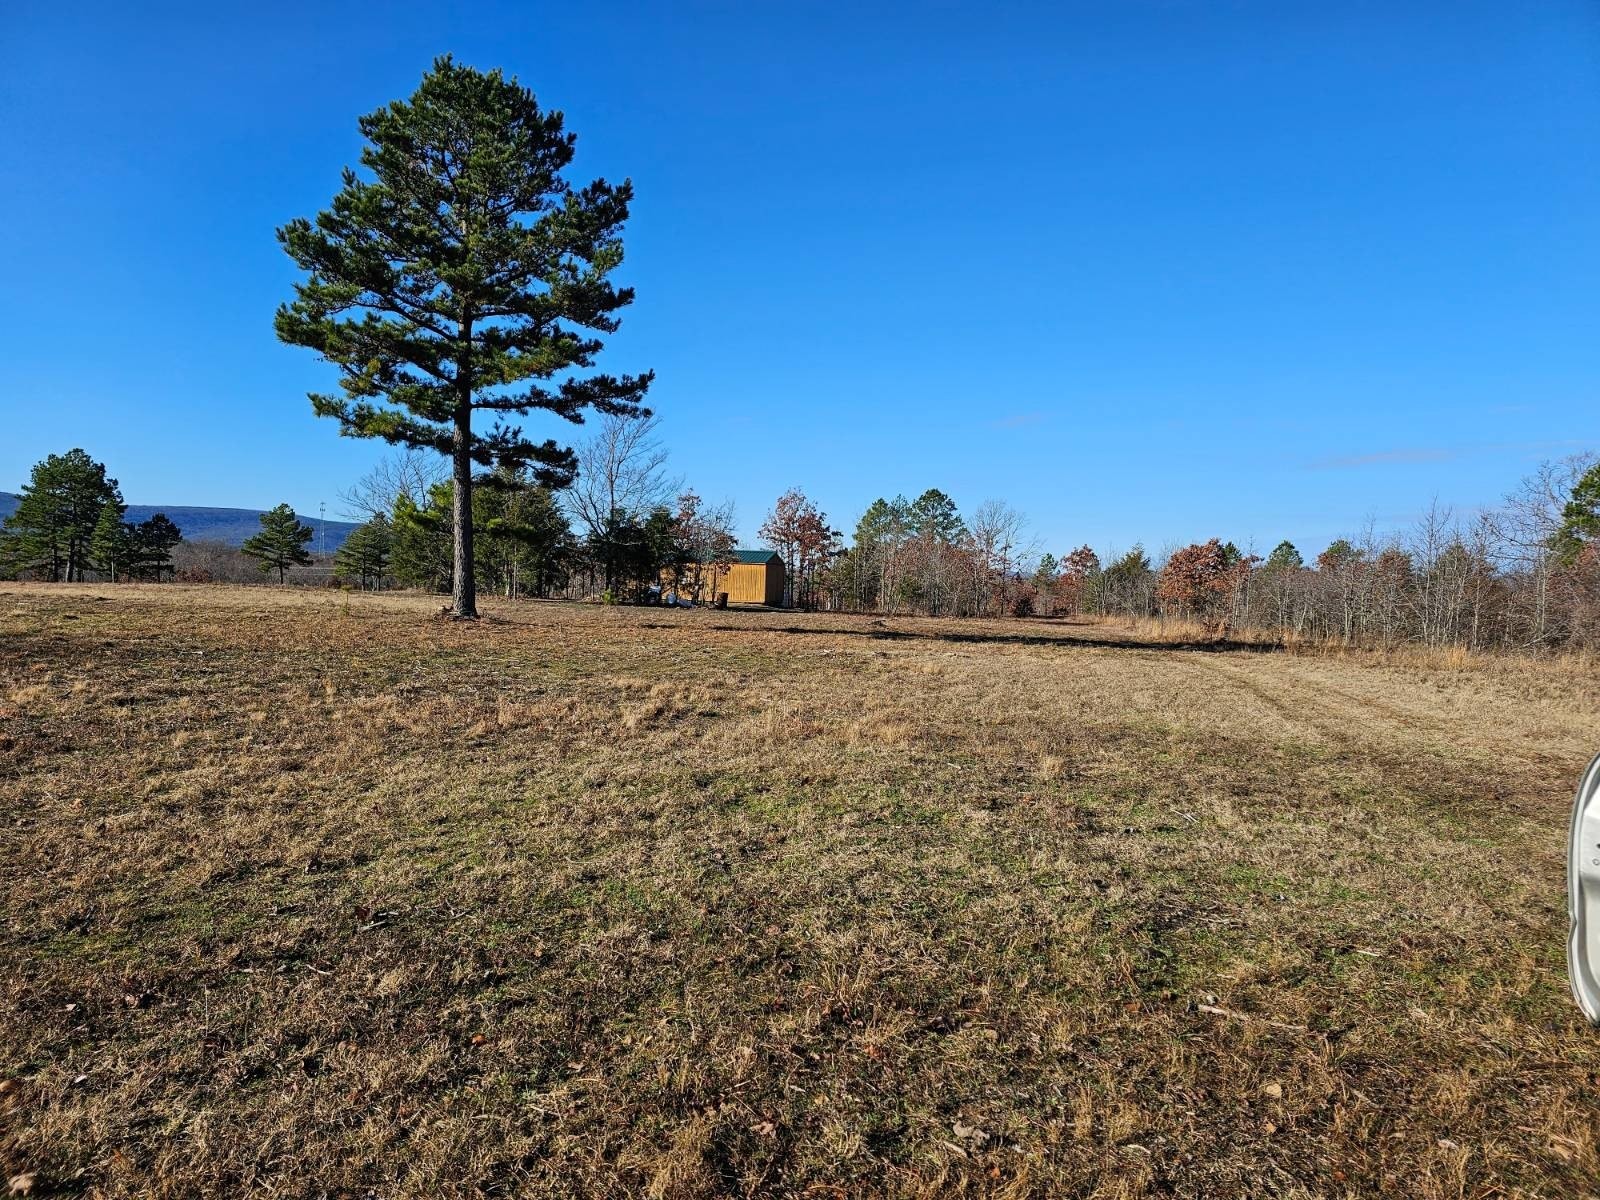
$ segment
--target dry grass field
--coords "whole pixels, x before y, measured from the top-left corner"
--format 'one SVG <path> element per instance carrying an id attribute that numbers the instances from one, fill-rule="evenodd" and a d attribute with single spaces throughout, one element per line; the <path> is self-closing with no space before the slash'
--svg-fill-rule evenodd
<path id="1" fill-rule="evenodd" d="M 435 600 L 251 589 L 0 585 L 1 1170 L 34 1196 L 648 1196 L 1545 1197 L 1600 1193 L 1600 1035 L 1584 1026 L 1565 989 L 1563 847 L 1571 787 L 1600 740 L 1600 680 L 1568 663 L 1406 661 L 1185 644 L 1106 623 L 968 622 L 502 604 L 474 628 L 439 619 Z"/>

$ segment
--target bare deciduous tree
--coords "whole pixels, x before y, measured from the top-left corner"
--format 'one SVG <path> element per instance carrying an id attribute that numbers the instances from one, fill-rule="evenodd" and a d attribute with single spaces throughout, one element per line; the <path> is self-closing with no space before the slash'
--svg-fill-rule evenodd
<path id="1" fill-rule="evenodd" d="M 1508 614 L 1518 631 L 1510 638 L 1528 645 L 1540 645 L 1567 633 L 1552 608 L 1552 583 L 1556 565 L 1550 545 L 1562 522 L 1563 510 L 1579 480 L 1596 464 L 1596 455 L 1585 454 L 1543 464 L 1505 499 L 1503 507 L 1487 515 L 1496 552 L 1496 566 L 1519 582 L 1509 601 L 1512 610 Z"/>
<path id="2" fill-rule="evenodd" d="M 1022 542 L 1027 522 L 1023 514 L 999 500 L 989 500 L 979 505 L 970 522 L 969 543 L 974 607 L 979 611 L 987 609 L 1002 613 L 1011 610 L 1011 591 L 1019 564 L 1035 552 L 1036 546 Z"/>
<path id="3" fill-rule="evenodd" d="M 596 425 L 594 435 L 578 447 L 579 472 L 577 482 L 564 497 L 575 518 L 593 538 L 602 535 L 616 513 L 635 520 L 656 507 L 668 504 L 680 485 L 666 473 L 667 452 L 659 439 L 659 417 L 640 418 L 606 415 Z"/>
<path id="4" fill-rule="evenodd" d="M 349 488 L 339 494 L 350 520 L 364 523 L 379 516 L 392 516 L 397 498 L 404 496 L 418 509 L 427 507 L 432 488 L 450 477 L 450 464 L 431 451 L 407 447 L 384 457 L 365 475 Z"/>

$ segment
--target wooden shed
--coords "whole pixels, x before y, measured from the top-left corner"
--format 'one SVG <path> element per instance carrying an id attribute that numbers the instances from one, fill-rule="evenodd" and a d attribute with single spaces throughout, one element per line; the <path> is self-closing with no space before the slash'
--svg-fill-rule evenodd
<path id="1" fill-rule="evenodd" d="M 730 603 L 782 607 L 785 590 L 785 569 L 781 556 L 770 550 L 736 550 L 729 565 L 724 568 L 706 566 L 686 572 L 679 582 L 682 595 L 699 603 L 712 603 L 718 593 L 727 593 Z M 669 580 L 663 579 L 663 587 L 670 587 Z"/>

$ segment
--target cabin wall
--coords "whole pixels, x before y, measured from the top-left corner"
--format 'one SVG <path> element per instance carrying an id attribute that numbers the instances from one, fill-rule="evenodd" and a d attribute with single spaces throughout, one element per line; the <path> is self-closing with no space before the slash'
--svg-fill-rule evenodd
<path id="1" fill-rule="evenodd" d="M 756 564 L 735 563 L 723 570 L 715 572 L 692 566 L 683 571 L 679 585 L 684 596 L 694 596 L 702 603 L 713 603 L 717 592 L 727 592 L 730 603 L 764 605 L 781 608 L 784 600 L 784 568 L 780 562 Z M 664 571 L 660 577 L 663 590 L 673 587 L 672 572 Z"/>
<path id="2" fill-rule="evenodd" d="M 726 574 L 717 579 L 716 590 L 728 593 L 730 603 L 767 604 L 767 568 L 762 565 L 736 563 L 730 566 Z"/>

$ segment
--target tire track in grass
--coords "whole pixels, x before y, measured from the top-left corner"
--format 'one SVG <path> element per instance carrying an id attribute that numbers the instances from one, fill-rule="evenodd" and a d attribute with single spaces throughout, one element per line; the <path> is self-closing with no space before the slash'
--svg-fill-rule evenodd
<path id="1" fill-rule="evenodd" d="M 1384 784 L 1432 805 L 1443 805 L 1457 815 L 1533 821 L 1542 827 L 1563 816 L 1568 801 L 1560 768 L 1545 757 L 1506 753 L 1483 742 L 1476 727 L 1471 735 L 1439 722 L 1434 737 L 1421 733 L 1426 718 L 1414 723 L 1340 688 L 1281 671 L 1281 661 L 1264 666 L 1276 673 L 1265 679 L 1257 663 L 1246 666 L 1207 659 L 1201 667 L 1223 678 L 1279 717 L 1288 726 L 1309 729 L 1335 750 L 1346 765 L 1368 771 Z"/>
<path id="2" fill-rule="evenodd" d="M 1391 666 L 1357 666 L 1340 674 L 1343 687 L 1329 681 L 1331 663 L 1323 660 L 1289 660 L 1284 676 L 1291 684 L 1346 703 L 1365 712 L 1377 714 L 1415 743 L 1428 742 L 1429 748 L 1453 758 L 1475 750 L 1487 769 L 1496 769 L 1510 758 L 1565 785 L 1569 775 L 1581 770 L 1600 741 L 1600 724 L 1586 711 L 1551 714 L 1547 706 L 1531 706 L 1526 697 L 1506 692 L 1492 676 L 1466 701 L 1454 689 L 1442 693 L 1435 680 Z M 1373 695 L 1380 690 L 1394 695 Z"/>

